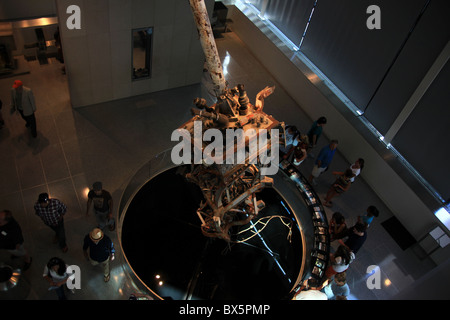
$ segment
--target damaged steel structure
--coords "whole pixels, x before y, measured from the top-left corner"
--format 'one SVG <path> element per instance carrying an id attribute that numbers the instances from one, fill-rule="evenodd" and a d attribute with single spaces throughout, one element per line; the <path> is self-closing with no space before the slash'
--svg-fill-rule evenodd
<path id="1" fill-rule="evenodd" d="M 262 152 L 267 152 L 274 140 L 280 144 L 285 144 L 285 128 L 284 123 L 278 121 L 263 111 L 264 101 L 274 91 L 275 87 L 267 87 L 261 90 L 256 96 L 254 104 L 250 102 L 243 84 L 239 84 L 235 87 L 229 88 L 223 73 L 222 66 L 218 53 L 205 4 L 203 0 L 189 0 L 206 60 L 206 66 L 214 86 L 214 90 L 217 101 L 213 105 L 208 106 L 205 99 L 197 97 L 194 101 L 196 108 L 190 109 L 194 117 L 178 128 L 189 133 L 189 137 L 192 141 L 192 154 L 198 147 L 202 153 L 208 145 L 208 141 L 199 143 L 194 140 L 194 125 L 196 121 L 201 121 L 203 131 L 213 128 L 223 131 L 233 129 L 242 129 L 245 133 L 254 132 L 257 136 L 253 138 L 267 138 L 267 144 L 265 149 L 250 150 L 248 145 L 252 137 L 246 135 L 245 142 L 245 163 L 227 164 L 225 160 L 211 164 L 202 163 L 198 164 L 191 164 L 189 172 L 185 173 L 186 179 L 198 185 L 203 194 L 204 199 L 197 211 L 201 224 L 202 233 L 208 237 L 216 237 L 228 241 L 233 241 L 230 230 L 233 226 L 244 225 L 254 219 L 265 206 L 263 200 L 258 200 L 256 194 L 264 188 L 272 185 L 273 181 L 270 177 L 263 175 L 261 170 L 264 165 L 259 161 Z M 262 134 L 267 134 L 272 129 L 278 129 L 279 136 L 258 137 Z"/>

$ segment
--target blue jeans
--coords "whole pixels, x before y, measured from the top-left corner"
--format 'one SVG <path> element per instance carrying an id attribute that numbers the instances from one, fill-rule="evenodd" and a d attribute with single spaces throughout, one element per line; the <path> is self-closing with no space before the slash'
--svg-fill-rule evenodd
<path id="1" fill-rule="evenodd" d="M 99 211 L 94 208 L 95 212 L 95 215 L 98 227 L 99 228 L 103 230 L 106 226 L 110 227 L 110 226 L 114 225 L 114 219 L 108 219 L 109 212 L 108 211 L 104 212 Z"/>
<path id="2" fill-rule="evenodd" d="M 59 287 L 55 289 L 55 291 L 57 295 L 59 300 L 67 300 L 66 296 L 65 295 L 65 285 L 63 285 L 59 286 Z"/>

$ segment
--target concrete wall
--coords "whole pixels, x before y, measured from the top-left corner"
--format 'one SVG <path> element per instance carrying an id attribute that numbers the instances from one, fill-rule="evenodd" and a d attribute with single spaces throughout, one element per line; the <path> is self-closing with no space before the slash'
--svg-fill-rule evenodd
<path id="1" fill-rule="evenodd" d="M 56 8 L 54 0 L 2 0 L 0 3 L 0 20 L 20 20 L 43 17 L 46 16 L 56 16 Z"/>
<path id="2" fill-rule="evenodd" d="M 57 24 L 50 25 L 40 26 L 25 28 L 19 27 L 21 28 L 13 27 L 14 41 L 15 47 L 16 49 L 12 52 L 14 56 L 22 55 L 26 53 L 31 50 L 37 51 L 37 48 L 29 49 L 25 49 L 24 46 L 33 44 L 37 42 L 37 38 L 35 30 L 37 28 L 41 28 L 44 34 L 45 40 L 49 41 L 50 40 L 54 40 L 54 34 L 57 29 Z"/>
<path id="3" fill-rule="evenodd" d="M 188 1 L 168 0 L 56 0 L 66 69 L 72 104 L 74 108 L 176 87 L 199 83 L 202 75 L 204 57 Z M 132 81 L 131 76 L 132 53 L 131 44 L 132 29 L 153 26 L 152 75 L 150 79 Z M 78 5 L 81 10 L 81 29 L 68 30 L 66 22 L 70 15 L 66 12 L 68 5 Z M 213 1 L 207 0 L 208 10 L 212 15 Z"/>
<path id="4" fill-rule="evenodd" d="M 232 29 L 250 49 L 256 58 L 264 64 L 268 70 L 290 95 L 313 120 L 321 116 L 325 116 L 329 119 L 323 133 L 330 138 L 335 138 L 339 140 L 339 151 L 350 163 L 360 157 L 364 158 L 371 166 L 366 166 L 361 175 L 374 191 L 411 234 L 418 240 L 439 223 L 433 213 L 409 186 L 393 169 L 361 134 L 349 120 L 350 115 L 341 113 L 331 101 L 312 82 L 315 78 L 308 79 L 276 45 L 253 23 L 236 7 L 230 6 L 229 17 L 233 22 Z M 438 251 L 431 257 L 437 262 L 444 261 L 450 257 L 450 245 L 444 249 Z"/>

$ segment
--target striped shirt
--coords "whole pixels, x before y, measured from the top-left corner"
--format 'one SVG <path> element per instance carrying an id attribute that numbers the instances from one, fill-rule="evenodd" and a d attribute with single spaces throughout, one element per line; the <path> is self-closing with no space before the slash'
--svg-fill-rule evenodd
<path id="1" fill-rule="evenodd" d="M 67 208 L 65 204 L 60 201 L 56 199 L 49 199 L 47 207 L 43 207 L 37 202 L 34 207 L 36 215 L 40 217 L 46 225 L 51 226 L 55 226 L 59 223 L 66 212 Z"/>

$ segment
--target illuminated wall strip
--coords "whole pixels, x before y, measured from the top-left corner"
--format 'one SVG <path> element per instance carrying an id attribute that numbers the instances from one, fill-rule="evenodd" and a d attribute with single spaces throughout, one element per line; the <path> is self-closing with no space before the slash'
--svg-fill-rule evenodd
<path id="1" fill-rule="evenodd" d="M 315 8 L 317 4 L 318 0 L 316 0 L 311 11 L 311 13 L 310 15 L 304 31 L 299 45 L 299 50 L 300 50 L 305 37 L 311 20 L 315 10 Z"/>
<path id="2" fill-rule="evenodd" d="M 435 216 L 442 222 L 449 231 L 450 229 L 450 213 L 448 208 L 442 207 L 435 212 Z"/>
<path id="3" fill-rule="evenodd" d="M 265 25 L 267 27 L 287 46 L 290 50 L 297 51 L 299 50 L 299 47 L 295 44 L 287 37 L 285 36 L 283 32 L 278 29 L 271 21 L 262 16 L 260 12 L 253 4 L 249 3 L 243 3 L 239 0 L 235 2 L 236 7 L 247 16 L 248 16 L 248 11 L 244 9 L 248 9 L 260 19 Z"/>

